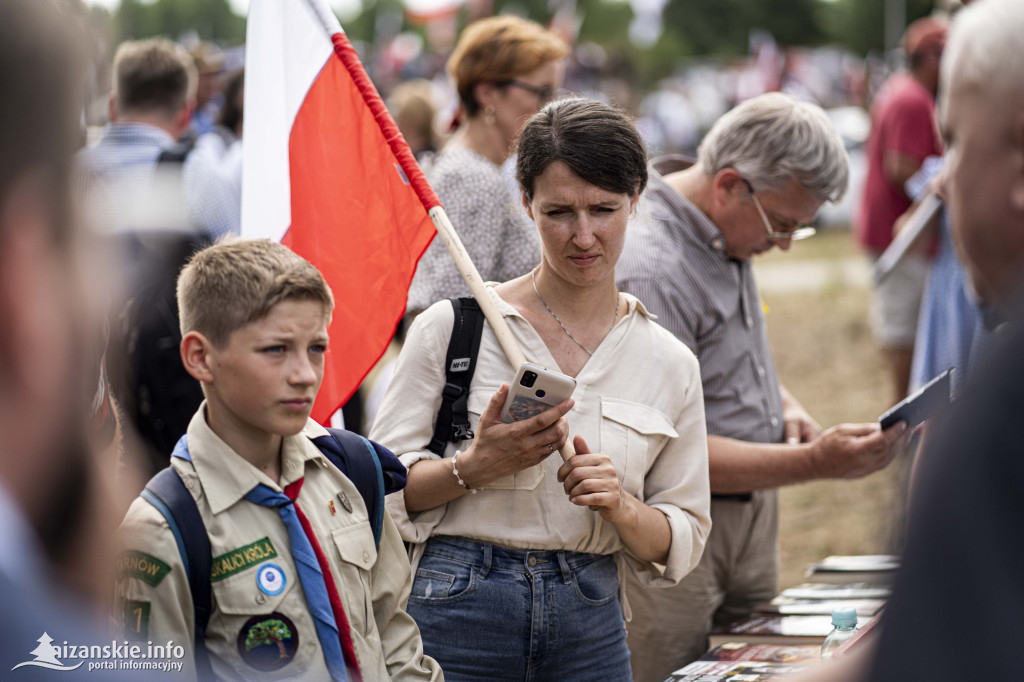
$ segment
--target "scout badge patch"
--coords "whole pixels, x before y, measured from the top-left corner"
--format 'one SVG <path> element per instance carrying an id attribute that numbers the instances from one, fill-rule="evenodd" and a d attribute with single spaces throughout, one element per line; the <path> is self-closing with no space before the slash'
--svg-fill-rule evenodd
<path id="1" fill-rule="evenodd" d="M 281 613 L 275 612 L 270 614 L 254 616 L 247 621 L 239 633 L 237 643 L 239 654 L 243 661 L 252 668 L 262 671 L 272 671 L 281 669 L 294 659 L 299 643 L 299 633 L 293 622 Z"/>

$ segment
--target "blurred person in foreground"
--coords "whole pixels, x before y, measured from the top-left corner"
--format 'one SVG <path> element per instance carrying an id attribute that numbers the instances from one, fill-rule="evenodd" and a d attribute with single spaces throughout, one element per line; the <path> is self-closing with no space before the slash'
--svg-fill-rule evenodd
<path id="1" fill-rule="evenodd" d="M 116 512 L 104 506 L 116 497 L 112 490 L 113 461 L 105 468 L 92 447 L 96 433 L 89 427 L 90 398 L 97 394 L 99 351 L 92 334 L 101 316 L 92 290 L 99 278 L 89 269 L 86 236 L 77 229 L 70 192 L 72 158 L 83 137 L 80 122 L 84 83 L 79 38 L 67 28 L 66 18 L 47 0 L 0 0 L 0 90 L 6 103 L 0 110 L 0 295 L 0 614 L 0 669 L 5 679 L 56 679 L 39 661 L 95 679 L 105 678 L 55 653 L 49 641 L 79 645 L 110 643 L 111 635 L 94 618 L 87 601 L 106 602 L 113 577 L 97 568 L 114 560 L 105 530 L 112 530 Z"/>
<path id="2" fill-rule="evenodd" d="M 428 177 L 483 280 L 502 282 L 524 274 L 538 261 L 539 247 L 536 231 L 519 202 L 509 190 L 501 168 L 522 125 L 556 95 L 563 82 L 564 68 L 562 61 L 569 49 L 558 36 L 532 21 L 507 15 L 479 20 L 465 29 L 446 66 L 457 87 L 461 110 L 459 127 L 436 157 Z M 435 239 L 420 261 L 409 294 L 408 312 L 417 313 L 444 298 L 468 295 L 468 288 L 441 238 Z"/>
<path id="3" fill-rule="evenodd" d="M 511 425 L 499 417 L 517 368 L 511 366 L 486 322 L 467 399 L 470 424 L 476 435 L 462 452 L 456 442 L 446 443 L 443 457 L 428 450 L 445 382 L 445 357 L 454 322 L 453 307 L 443 300 L 414 320 L 371 436 L 394 451 L 409 469 L 408 487 L 388 497 L 387 506 L 405 541 L 414 543 L 415 574 L 408 609 L 422 631 L 425 652 L 439 662 L 447 680 L 628 680 L 631 674 L 620 599 L 620 576 L 636 573 L 644 583 L 673 585 L 696 565 L 709 530 L 706 438 L 698 368 L 692 353 L 661 327 L 634 297 L 619 293 L 613 277 L 630 216 L 647 181 L 646 155 L 636 127 L 620 112 L 595 100 L 571 99 L 550 103 L 524 126 L 517 147 L 517 175 L 528 214 L 536 223 L 543 246 L 539 266 L 520 277 L 488 289 L 527 360 L 576 378 L 575 397 Z M 564 464 L 556 453 L 572 432 L 576 454 Z"/>
<path id="4" fill-rule="evenodd" d="M 695 353 L 700 363 L 708 434 L 712 529 L 701 564 L 675 587 L 654 591 L 628 579 L 625 590 L 634 615 L 628 627 L 636 681 L 656 682 L 706 652 L 709 629 L 748 616 L 753 605 L 775 597 L 778 587 L 778 487 L 817 479 L 861 477 L 885 467 L 910 437 L 902 423 L 882 433 L 875 424 L 843 424 L 824 431 L 779 381 L 768 342 L 761 299 L 752 273 L 751 258 L 775 247 L 788 251 L 793 241 L 814 234 L 807 224 L 826 200 L 838 200 L 847 184 L 847 159 L 841 138 L 820 107 L 772 92 L 744 102 L 717 121 L 700 146 L 696 163 L 675 156 L 654 160 L 644 201 L 649 216 L 631 224 L 617 277 L 618 286 L 638 297 L 660 322 Z"/>
<path id="5" fill-rule="evenodd" d="M 1024 636 L 1024 624 L 1018 616 L 1024 604 L 1024 545 L 1018 540 L 1024 523 L 1024 457 L 1019 418 L 1024 410 L 1024 202 L 1024 45 L 1024 6 L 1017 0 L 981 0 L 960 12 L 953 23 L 942 73 L 941 125 L 949 148 L 944 184 L 951 212 L 953 240 L 979 299 L 1002 317 L 988 354 L 974 367 L 950 413 L 933 428 L 920 457 L 903 560 L 888 608 L 883 612 L 877 648 L 855 651 L 845 665 L 823 667 L 808 678 L 823 681 L 982 680 L 1017 676 L 1021 667 L 1019 648 Z"/>
<path id="6" fill-rule="evenodd" d="M 897 72 L 887 80 L 875 98 L 871 111 L 871 130 L 868 142 L 868 172 L 856 223 L 857 239 L 872 259 L 877 259 L 893 241 L 895 221 L 912 205 L 904 185 L 920 168 L 925 159 L 942 151 L 935 119 L 935 99 L 938 88 L 939 69 L 947 27 L 945 20 L 927 17 L 911 23 L 904 35 L 903 47 L 909 63 L 909 70 Z M 929 256 L 925 248 L 907 254 L 875 290 L 870 314 L 873 333 L 885 352 L 892 376 L 894 401 L 905 397 L 908 387 L 918 313 L 927 275 Z"/>

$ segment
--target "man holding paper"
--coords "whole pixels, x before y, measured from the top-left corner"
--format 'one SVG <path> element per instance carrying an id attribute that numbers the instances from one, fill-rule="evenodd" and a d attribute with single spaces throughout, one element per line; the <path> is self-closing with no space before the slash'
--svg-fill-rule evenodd
<path id="1" fill-rule="evenodd" d="M 825 200 L 839 198 L 847 185 L 847 161 L 841 139 L 821 109 L 775 93 L 751 99 L 720 118 L 701 144 L 696 163 L 668 157 L 651 163 L 650 184 L 644 196 L 650 219 L 631 224 L 617 276 L 618 286 L 640 298 L 660 322 L 695 352 L 700 363 L 708 432 L 712 530 L 700 565 L 677 586 L 652 591 L 627 578 L 627 595 L 634 614 L 628 630 L 636 681 L 655 682 L 704 653 L 711 624 L 723 624 L 748 615 L 753 604 L 771 599 L 777 592 L 778 487 L 821 478 L 854 478 L 885 467 L 909 439 L 902 424 L 881 433 L 878 424 L 839 425 L 824 432 L 779 382 L 768 344 L 760 298 L 751 269 L 751 257 L 777 246 L 787 251 L 792 241 L 814 233 L 805 226 Z"/>

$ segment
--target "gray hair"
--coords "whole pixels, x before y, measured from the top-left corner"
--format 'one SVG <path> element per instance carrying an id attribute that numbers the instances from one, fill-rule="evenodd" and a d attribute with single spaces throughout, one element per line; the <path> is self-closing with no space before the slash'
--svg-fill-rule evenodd
<path id="1" fill-rule="evenodd" d="M 941 65 L 940 107 L 945 108 L 954 69 L 964 81 L 973 85 L 984 85 L 987 92 L 994 92 L 1024 95 L 1024 83 L 1020 80 L 1024 69 L 1024 49 L 1021 45 L 1021 37 L 1024 33 L 1024 6 L 1017 0 L 985 0 L 965 8 L 956 15 L 948 39 Z"/>
<path id="2" fill-rule="evenodd" d="M 842 139 L 824 111 L 816 105 L 799 101 L 780 93 L 769 93 L 748 100 L 725 114 L 715 123 L 699 146 L 698 161 L 705 173 L 713 176 L 725 168 L 733 168 L 757 189 L 778 188 L 794 179 L 811 195 L 821 200 L 838 201 L 846 191 L 848 179 L 848 160 Z"/>

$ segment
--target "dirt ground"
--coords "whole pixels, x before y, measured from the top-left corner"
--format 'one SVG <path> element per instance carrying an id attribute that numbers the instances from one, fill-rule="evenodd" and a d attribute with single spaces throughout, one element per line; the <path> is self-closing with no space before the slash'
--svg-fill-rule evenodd
<path id="1" fill-rule="evenodd" d="M 824 428 L 843 422 L 872 422 L 889 407 L 891 390 L 882 356 L 873 340 L 866 320 L 870 294 L 868 287 L 832 282 L 814 290 L 775 292 L 762 285 L 769 336 L 779 374 L 784 384 L 802 403 Z M 830 554 L 889 553 L 897 540 L 904 497 L 906 462 L 899 460 L 887 469 L 858 480 L 813 482 L 784 488 L 781 495 L 780 555 L 781 563 L 780 589 L 802 582 L 807 564 Z M 776 251 L 765 255 L 761 263 L 773 264 L 824 259 L 839 262 L 859 257 L 851 235 L 845 231 L 830 231 L 798 245 L 787 255 Z"/>

